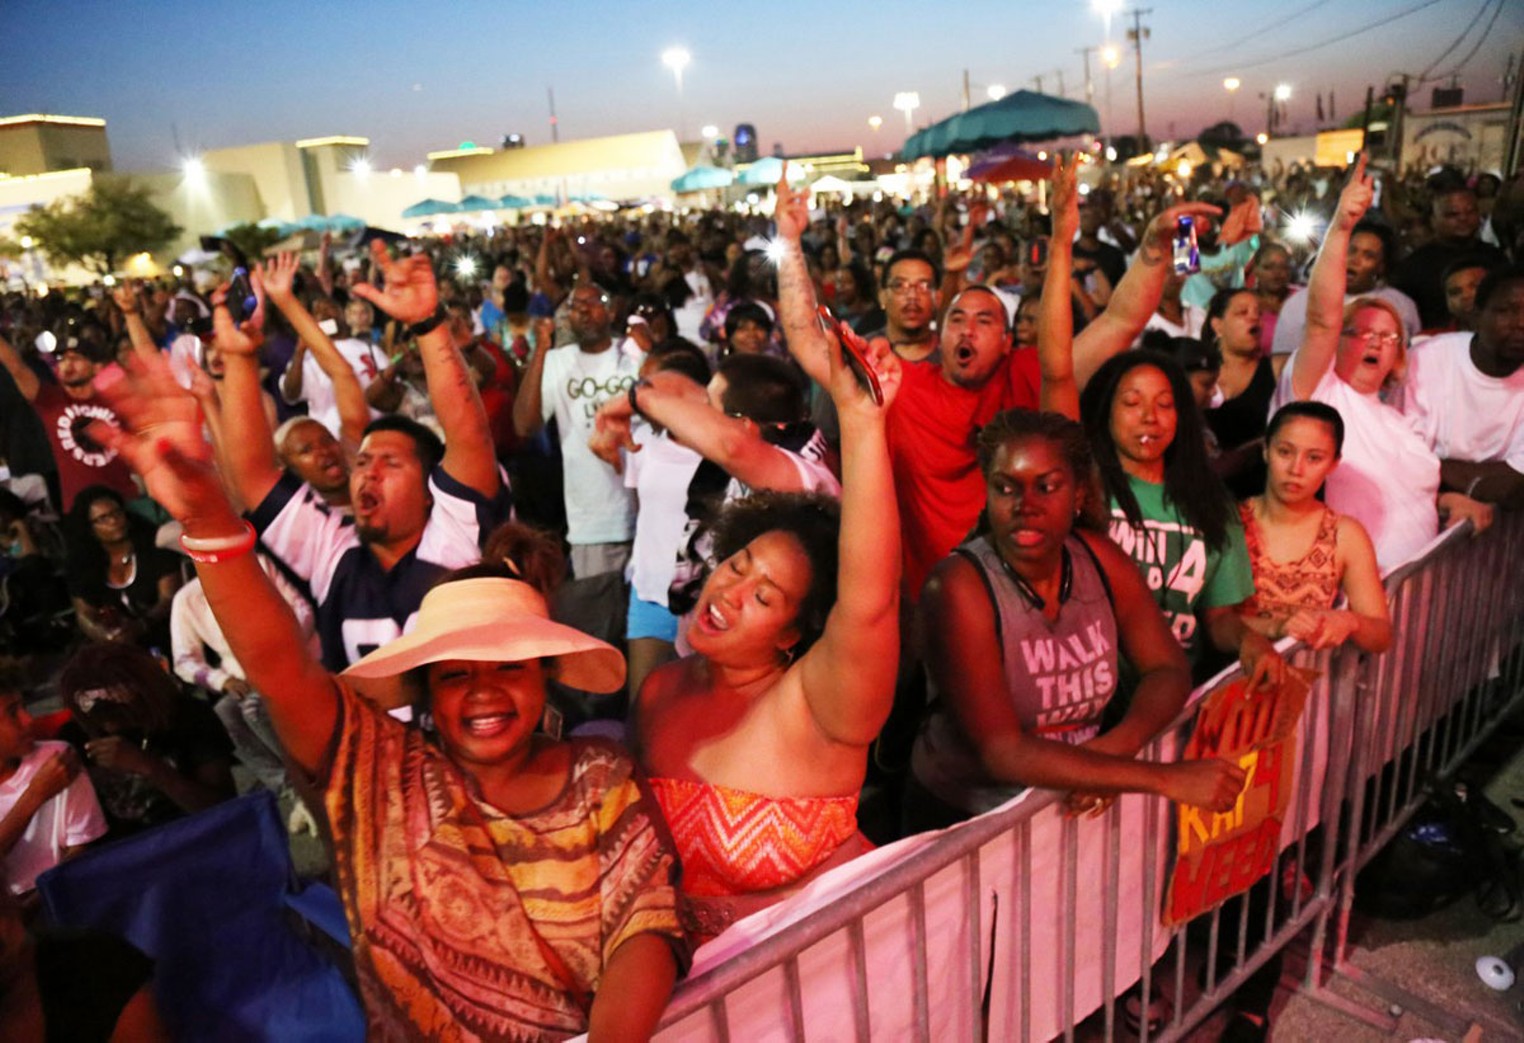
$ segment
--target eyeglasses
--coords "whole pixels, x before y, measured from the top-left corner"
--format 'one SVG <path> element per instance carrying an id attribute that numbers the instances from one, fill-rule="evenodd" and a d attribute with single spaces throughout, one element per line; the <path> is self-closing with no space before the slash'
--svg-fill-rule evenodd
<path id="1" fill-rule="evenodd" d="M 1402 334 L 1393 331 L 1359 330 L 1351 328 L 1341 330 L 1341 335 L 1350 339 L 1380 346 L 1399 346 L 1402 342 Z"/>
<path id="2" fill-rule="evenodd" d="M 117 507 L 105 512 L 92 515 L 89 520 L 92 525 L 121 519 L 125 517 L 125 513 L 122 508 Z"/>
<path id="3" fill-rule="evenodd" d="M 896 279 L 891 281 L 887 287 L 891 294 L 897 297 L 903 297 L 929 295 L 933 292 L 933 283 L 928 280 L 909 281 Z"/>

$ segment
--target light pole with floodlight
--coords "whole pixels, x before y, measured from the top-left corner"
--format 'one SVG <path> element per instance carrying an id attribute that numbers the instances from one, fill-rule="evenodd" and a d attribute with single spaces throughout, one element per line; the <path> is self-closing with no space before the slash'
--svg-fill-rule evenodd
<path id="1" fill-rule="evenodd" d="M 894 108 L 903 112 L 905 117 L 907 138 L 913 130 L 913 111 L 921 106 L 918 91 L 896 92 L 892 103 Z"/>
<path id="2" fill-rule="evenodd" d="M 662 53 L 661 60 L 673 72 L 678 96 L 679 116 L 679 141 L 685 133 L 684 121 L 685 123 L 683 100 L 683 71 L 691 60 L 691 54 L 683 47 L 672 47 Z"/>

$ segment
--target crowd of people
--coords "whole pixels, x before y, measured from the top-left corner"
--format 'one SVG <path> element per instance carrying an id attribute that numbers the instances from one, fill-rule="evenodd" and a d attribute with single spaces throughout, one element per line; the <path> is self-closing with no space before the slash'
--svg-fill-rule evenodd
<path id="1" fill-rule="evenodd" d="M 1256 687 L 1281 683 L 1280 637 L 1380 654 L 1395 641 L 1380 578 L 1450 526 L 1524 506 L 1524 222 L 1495 185 L 1448 170 L 1377 193 L 1362 156 L 1346 174 L 1297 170 L 1177 186 L 1147 175 L 1094 177 L 1059 159 L 1041 207 L 1013 192 L 955 191 L 921 206 L 863 200 L 812 212 L 808 192 L 779 182 L 773 211 L 639 212 L 412 241 L 347 257 L 275 255 L 229 284 L 174 280 L 0 297 L 1 636 L 20 659 L 0 665 L 0 850 L 10 902 L 34 906 L 36 877 L 83 847 L 145 830 L 261 785 L 283 795 L 294 829 L 320 829 L 349 924 L 357 983 L 376 1035 L 645 1037 L 695 946 L 872 846 L 982 814 L 1029 786 L 1062 790 L 1077 814 L 1138 791 L 1221 812 L 1236 804 L 1245 776 L 1234 762 L 1137 760 L 1201 680 L 1235 659 Z M 1326 214 L 1318 251 L 1283 237 L 1277 216 L 1296 206 Z M 1200 271 L 1177 268 L 1172 242 L 1183 217 L 1200 230 Z M 69 720 L 32 727 L 28 701 L 56 689 Z M 1245 1007 L 1238 1031 L 1263 1037 L 1265 1010 Z"/>

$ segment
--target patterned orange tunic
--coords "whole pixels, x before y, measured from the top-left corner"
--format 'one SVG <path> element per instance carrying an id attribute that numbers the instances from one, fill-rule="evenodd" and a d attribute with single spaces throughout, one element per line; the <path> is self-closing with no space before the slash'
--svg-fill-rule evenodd
<path id="1" fill-rule="evenodd" d="M 371 1039 L 535 1040 L 567 1038 L 588 1028 L 582 1002 L 597 990 L 606 962 L 623 941 L 639 933 L 654 932 L 671 939 L 681 967 L 686 964 L 687 944 L 677 918 L 673 855 L 657 822 L 658 813 L 634 782 L 632 761 L 613 744 L 577 741 L 566 787 L 553 803 L 528 815 L 511 816 L 473 797 L 461 772 L 416 729 L 383 715 L 342 686 L 342 723 L 331 764 L 319 780 L 332 829 L 336 873 L 346 912 Z"/>
<path id="2" fill-rule="evenodd" d="M 1295 561 L 1280 563 L 1270 557 L 1264 545 L 1264 536 L 1255 517 L 1252 505 L 1246 501 L 1239 506 L 1253 572 L 1255 593 L 1245 602 L 1243 615 L 1283 621 L 1302 608 L 1331 609 L 1340 594 L 1341 577 L 1336 558 L 1338 514 L 1325 507 L 1313 544 L 1305 555 Z"/>

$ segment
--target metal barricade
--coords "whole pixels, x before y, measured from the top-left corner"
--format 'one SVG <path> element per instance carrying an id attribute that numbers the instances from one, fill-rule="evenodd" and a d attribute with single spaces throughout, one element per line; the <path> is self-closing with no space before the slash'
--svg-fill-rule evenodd
<path id="1" fill-rule="evenodd" d="M 1294 938 L 1309 932 L 1304 985 L 1313 995 L 1379 1024 L 1381 1016 L 1331 994 L 1325 980 L 1336 973 L 1391 997 L 1350 965 L 1348 933 L 1355 874 L 1414 814 L 1433 779 L 1453 771 L 1521 700 L 1524 622 L 1524 514 L 1506 516 L 1479 538 L 1455 529 L 1386 581 L 1397 639 L 1388 655 L 1370 658 L 1349 647 L 1321 654 L 1289 645 L 1291 662 L 1319 670 L 1298 730 L 1294 780 L 1275 870 L 1249 891 L 1180 928 L 1164 927 L 1160 914 L 1176 841 L 1173 804 L 1155 795 L 1123 795 L 1100 818 L 1066 818 L 1057 792 L 1029 791 L 1005 807 L 940 833 L 908 838 L 829 873 L 786 902 L 740 925 L 732 956 L 700 963 L 675 993 L 657 1038 L 671 1041 L 1074 1039 L 1082 1021 L 1086 1038 L 1116 1038 L 1126 1007 L 1138 1011 L 1137 1039 L 1171 1041 L 1184 1037 L 1252 975 L 1279 978 L 1278 962 Z M 1176 722 L 1139 756 L 1175 760 L 1206 694 L 1239 675 L 1231 670 L 1196 692 Z"/>

